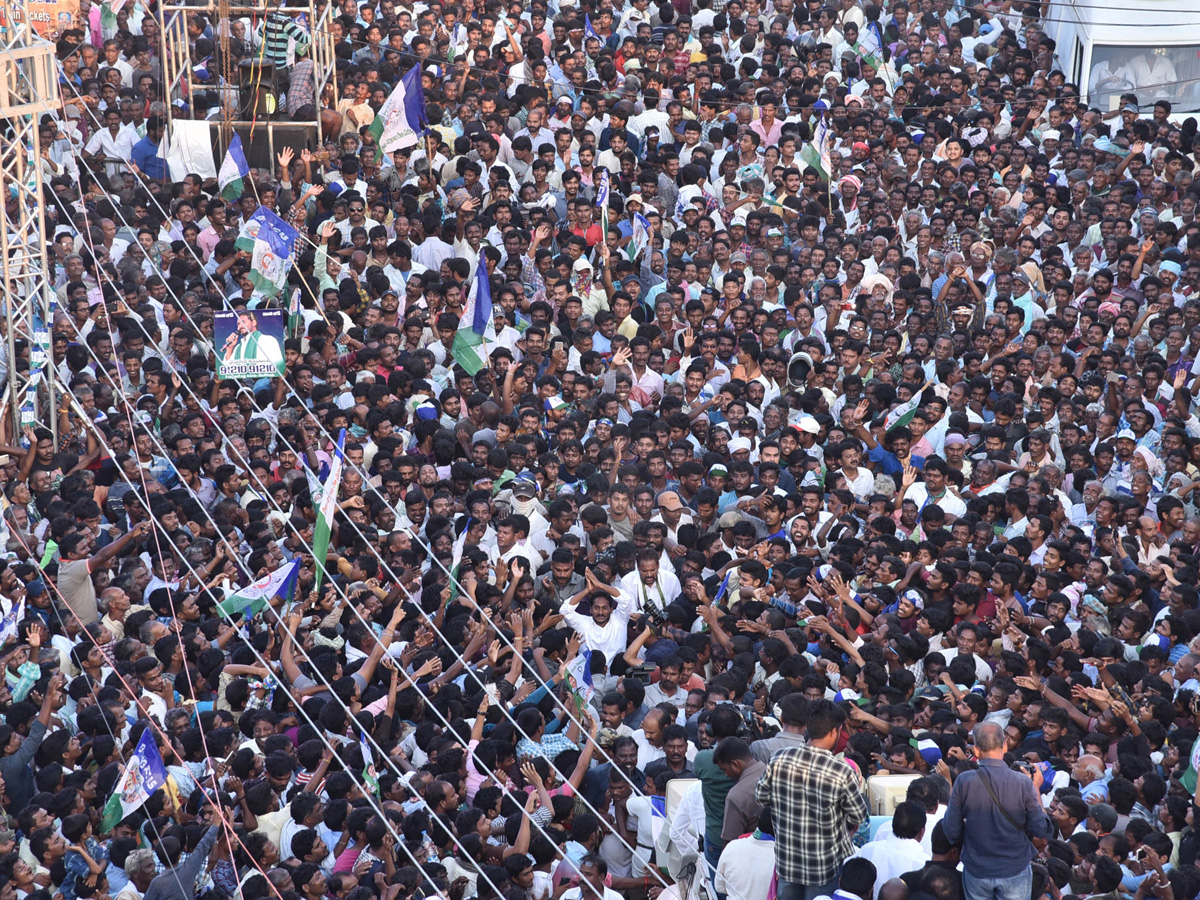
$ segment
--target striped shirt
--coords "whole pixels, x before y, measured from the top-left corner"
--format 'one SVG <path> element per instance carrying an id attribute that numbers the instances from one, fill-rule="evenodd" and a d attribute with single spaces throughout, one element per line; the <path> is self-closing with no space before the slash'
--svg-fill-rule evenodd
<path id="1" fill-rule="evenodd" d="M 298 48 L 308 48 L 310 40 L 308 33 L 290 16 L 278 10 L 269 14 L 265 21 L 263 29 L 264 59 L 274 63 L 277 68 L 285 68 L 288 63 L 288 52 L 289 40 L 294 40 Z"/>

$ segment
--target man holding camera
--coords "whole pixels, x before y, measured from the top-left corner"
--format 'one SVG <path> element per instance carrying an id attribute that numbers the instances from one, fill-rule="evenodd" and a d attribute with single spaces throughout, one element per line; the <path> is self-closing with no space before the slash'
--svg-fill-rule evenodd
<path id="1" fill-rule="evenodd" d="M 1030 894 L 1033 876 L 1030 862 L 1037 853 L 1030 839 L 1049 839 L 1054 828 L 1041 804 L 1038 793 L 1042 780 L 1041 770 L 1035 768 L 1028 774 L 1012 770 L 1004 765 L 1005 731 L 995 722 L 983 722 L 974 729 L 975 752 L 979 760 L 979 768 L 961 775 L 955 780 L 943 824 L 946 837 L 953 843 L 962 842 L 963 888 L 967 900 L 1026 900 Z"/>

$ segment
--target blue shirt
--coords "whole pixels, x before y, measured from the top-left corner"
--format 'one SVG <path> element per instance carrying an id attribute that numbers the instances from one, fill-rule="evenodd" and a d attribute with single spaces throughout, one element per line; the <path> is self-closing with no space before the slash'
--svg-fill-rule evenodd
<path id="1" fill-rule="evenodd" d="M 964 774 L 955 780 L 947 810 L 942 822 L 946 837 L 952 842 L 963 841 L 962 861 L 964 872 L 978 878 L 1009 878 L 1027 869 L 1036 852 L 1029 838 L 1050 838 L 1054 828 L 1041 804 L 1032 780 L 1026 775 L 1008 769 L 1000 759 L 982 759 L 978 769 Z M 992 789 L 1009 816 L 1003 814 L 983 783 L 982 778 L 989 778 Z M 1013 827 L 1010 817 L 1021 830 Z"/>
<path id="2" fill-rule="evenodd" d="M 132 150 L 132 160 L 148 178 L 156 180 L 164 180 L 167 176 L 167 161 L 159 156 L 159 146 L 147 136 L 135 144 Z"/>
<path id="3" fill-rule="evenodd" d="M 868 458 L 878 466 L 877 471 L 882 474 L 889 475 L 899 474 L 903 472 L 903 465 L 893 453 L 880 445 L 868 449 Z M 910 465 L 919 470 L 923 468 L 924 457 L 910 454 Z"/>

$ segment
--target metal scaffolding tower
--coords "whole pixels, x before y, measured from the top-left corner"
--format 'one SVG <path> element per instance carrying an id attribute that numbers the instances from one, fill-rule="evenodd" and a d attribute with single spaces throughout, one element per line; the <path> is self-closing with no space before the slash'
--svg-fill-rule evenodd
<path id="1" fill-rule="evenodd" d="M 0 140 L 0 184 L 6 207 L 0 234 L 0 275 L 3 279 L 5 346 L 14 437 L 19 438 L 21 426 L 42 422 L 56 430 L 57 421 L 53 407 L 56 389 L 50 342 L 55 296 L 46 238 L 39 120 L 42 115 L 55 111 L 58 105 L 58 80 L 53 45 L 36 34 L 27 5 L 19 2 L 8 8 L 5 27 L 0 28 L 0 116 L 5 124 Z"/>

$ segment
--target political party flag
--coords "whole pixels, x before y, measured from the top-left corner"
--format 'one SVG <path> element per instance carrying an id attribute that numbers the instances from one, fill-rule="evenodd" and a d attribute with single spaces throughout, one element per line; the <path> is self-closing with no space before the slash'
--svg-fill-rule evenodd
<path id="1" fill-rule="evenodd" d="M 218 183 L 222 197 L 227 201 L 232 202 L 238 200 L 243 194 L 245 187 L 245 180 L 249 175 L 249 165 L 243 149 L 240 135 L 234 134 L 232 138 L 218 173 Z"/>
<path id="2" fill-rule="evenodd" d="M 650 222 L 640 213 L 635 213 L 632 220 L 632 238 L 626 245 L 626 252 L 631 263 L 636 263 L 638 258 L 651 243 Z"/>
<path id="3" fill-rule="evenodd" d="M 105 40 L 113 38 L 118 30 L 117 15 L 125 4 L 125 0 L 113 0 L 109 2 L 105 1 L 100 6 L 100 36 Z"/>
<path id="4" fill-rule="evenodd" d="M 816 170 L 821 180 L 828 181 L 830 176 L 831 167 L 830 158 L 830 140 L 832 135 L 823 113 L 814 130 L 812 140 L 802 148 L 800 155 L 807 166 Z"/>
<path id="5" fill-rule="evenodd" d="M 366 736 L 366 732 L 360 732 L 360 748 L 364 762 L 364 768 L 362 774 L 363 780 L 372 795 L 378 796 L 379 791 L 378 775 L 374 761 L 374 755 Z"/>
<path id="6" fill-rule="evenodd" d="M 580 704 L 585 705 L 590 702 L 595 692 L 591 671 L 591 651 L 587 648 L 582 648 L 577 656 L 565 665 L 564 673 L 568 689 L 573 692 Z"/>
<path id="7" fill-rule="evenodd" d="M 1186 771 L 1180 778 L 1181 785 L 1188 791 L 1189 795 L 1195 793 L 1198 775 L 1200 771 L 1200 739 L 1193 744 L 1189 759 L 1189 765 Z"/>
<path id="8" fill-rule="evenodd" d="M 323 482 L 317 481 L 317 491 L 311 496 L 317 511 L 317 519 L 312 546 L 316 569 L 313 591 L 319 590 L 326 563 L 333 519 L 337 506 L 337 501 L 344 463 L 344 446 L 346 431 L 343 427 L 339 435 L 336 449 L 328 478 Z M 314 480 L 310 475 L 310 489 Z"/>
<path id="9" fill-rule="evenodd" d="M 289 601 L 293 599 L 301 560 L 297 558 L 275 570 L 261 577 L 247 586 L 236 591 L 216 606 L 223 615 L 231 617 L 243 612 L 248 619 L 257 614 L 275 597 L 283 596 Z"/>
<path id="10" fill-rule="evenodd" d="M 463 530 L 456 540 L 452 552 L 452 559 L 450 568 L 451 582 L 451 594 L 448 602 L 453 603 L 460 595 L 458 576 L 467 538 L 467 534 L 474 520 L 468 515 Z"/>
<path id="11" fill-rule="evenodd" d="M 489 342 L 494 344 L 497 339 L 493 320 L 491 290 L 485 255 L 481 248 L 475 277 L 452 348 L 452 354 L 456 362 L 465 370 L 473 376 L 487 365 L 489 356 Z"/>
<path id="12" fill-rule="evenodd" d="M 282 289 L 294 259 L 295 248 L 299 238 L 298 231 L 269 209 L 261 206 L 241 227 L 236 243 L 236 248 L 251 254 L 251 266 L 248 275 L 255 288 L 255 293 L 267 298 L 273 297 Z"/>
<path id="13" fill-rule="evenodd" d="M 602 240 L 607 240 L 609 220 L 610 178 L 607 169 L 601 169 L 596 194 L 596 206 L 599 210 L 600 225 L 602 232 Z"/>
<path id="14" fill-rule="evenodd" d="M 153 793 L 168 784 L 168 774 L 154 739 L 153 729 L 148 727 L 144 730 L 133 754 L 122 773 L 104 810 L 100 832 L 104 833 L 109 831 L 130 814 L 140 808 Z"/>
<path id="15" fill-rule="evenodd" d="M 420 79 L 421 65 L 414 66 L 405 74 L 379 111 L 368 129 L 382 153 L 389 154 L 396 150 L 415 145 L 428 124 L 423 90 Z"/>
<path id="16" fill-rule="evenodd" d="M 301 288 L 295 288 L 291 296 L 288 309 L 288 333 L 290 337 L 302 337 Z"/>
<path id="17" fill-rule="evenodd" d="M 23 597 L 15 603 L 9 613 L 0 620 L 0 646 L 17 637 L 19 624 L 24 617 L 25 609 L 25 598 Z"/>
<path id="18" fill-rule="evenodd" d="M 585 39 L 590 38 L 595 38 L 600 41 L 600 38 L 596 31 L 595 31 L 590 19 L 590 15 L 585 13 Z"/>
<path id="19" fill-rule="evenodd" d="M 911 422 L 920 403 L 919 393 L 906 403 L 899 405 L 888 414 L 885 421 L 885 427 L 887 431 L 906 426 Z"/>
<path id="20" fill-rule="evenodd" d="M 910 423 L 921 403 L 922 395 L 931 382 L 927 381 L 921 389 L 915 392 L 911 399 L 905 403 L 899 405 L 889 412 L 885 419 L 885 431 L 890 431 L 899 427 L 906 426 Z"/>

